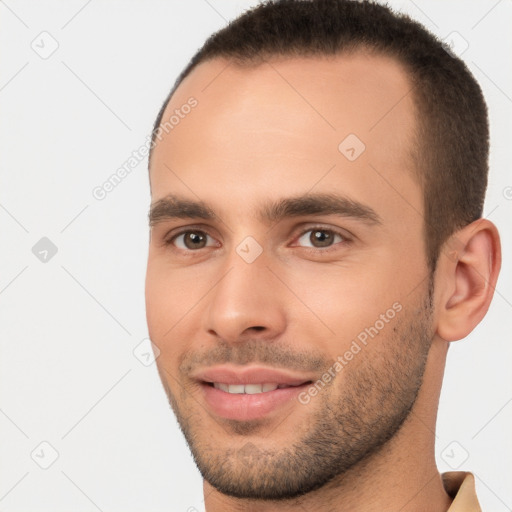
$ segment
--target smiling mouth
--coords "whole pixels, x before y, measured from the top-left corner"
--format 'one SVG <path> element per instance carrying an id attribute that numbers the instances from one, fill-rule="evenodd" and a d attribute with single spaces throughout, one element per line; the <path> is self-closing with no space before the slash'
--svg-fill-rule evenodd
<path id="1" fill-rule="evenodd" d="M 301 384 L 294 385 L 273 383 L 251 384 L 231 384 L 216 382 L 205 382 L 205 384 L 230 394 L 259 394 L 274 391 L 277 389 L 282 389 L 294 387 L 298 387 L 312 383 L 312 381 L 308 381 Z"/>
<path id="2" fill-rule="evenodd" d="M 245 382 L 241 379 L 230 379 L 236 382 L 220 382 L 222 378 L 218 380 L 200 380 L 203 395 L 207 408 L 217 416 L 228 420 L 247 421 L 261 419 L 269 415 L 279 415 L 283 407 L 293 407 L 293 404 L 299 404 L 298 396 L 302 393 L 312 384 L 312 380 L 293 379 L 289 378 L 289 383 L 270 381 L 258 382 L 251 378 L 252 382 Z"/>

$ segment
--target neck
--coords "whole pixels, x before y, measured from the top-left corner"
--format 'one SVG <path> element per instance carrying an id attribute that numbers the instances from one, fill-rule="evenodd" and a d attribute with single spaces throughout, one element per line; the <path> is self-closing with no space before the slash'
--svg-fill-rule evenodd
<path id="1" fill-rule="evenodd" d="M 271 512 L 275 511 L 286 512 L 301 510 L 352 512 L 432 512 L 446 511 L 452 502 L 444 489 L 435 461 L 435 423 L 447 349 L 447 343 L 435 338 L 430 351 L 424 377 L 424 381 L 413 409 L 399 431 L 378 451 L 321 488 L 295 499 L 275 502 L 239 499 L 222 494 L 205 481 L 203 485 L 206 512 Z"/>

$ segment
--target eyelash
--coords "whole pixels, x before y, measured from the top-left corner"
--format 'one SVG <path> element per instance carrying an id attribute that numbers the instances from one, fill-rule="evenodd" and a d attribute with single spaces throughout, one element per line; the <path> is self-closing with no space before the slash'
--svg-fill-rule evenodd
<path id="1" fill-rule="evenodd" d="M 334 243 L 333 245 L 322 248 L 317 247 L 298 246 L 309 251 L 325 253 L 329 252 L 332 250 L 336 250 L 338 245 L 341 244 L 345 245 L 351 242 L 351 239 L 344 233 L 335 229 L 330 228 L 326 228 L 322 226 L 314 226 L 303 230 L 299 234 L 294 237 L 294 240 L 298 240 L 304 236 L 308 232 L 320 231 L 329 233 L 335 236 L 337 235 L 341 237 L 343 241 Z M 203 229 L 197 228 L 189 227 L 174 234 L 164 242 L 165 246 L 173 246 L 175 241 L 178 237 L 187 233 L 199 233 L 207 236 L 213 238 L 208 232 Z M 175 247 L 175 250 L 186 253 L 190 255 L 207 247 L 195 250 L 189 249 L 183 249 Z"/>

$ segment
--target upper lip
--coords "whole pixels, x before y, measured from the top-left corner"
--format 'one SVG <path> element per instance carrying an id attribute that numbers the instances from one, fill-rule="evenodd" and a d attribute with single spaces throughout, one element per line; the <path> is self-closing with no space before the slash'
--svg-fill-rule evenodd
<path id="1" fill-rule="evenodd" d="M 271 368 L 251 366 L 237 369 L 224 365 L 207 368 L 196 372 L 192 377 L 203 382 L 234 384 L 257 384 L 270 383 L 283 384 L 293 386 L 300 385 L 313 380 L 311 376 L 306 376 L 284 370 L 279 370 Z"/>

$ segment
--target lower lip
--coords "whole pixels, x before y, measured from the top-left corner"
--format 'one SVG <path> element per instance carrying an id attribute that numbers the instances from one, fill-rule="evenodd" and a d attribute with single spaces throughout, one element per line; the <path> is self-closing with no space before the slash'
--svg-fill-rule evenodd
<path id="1" fill-rule="evenodd" d="M 302 385 L 285 388 L 279 388 L 275 390 L 262 393 L 252 394 L 233 394 L 217 389 L 210 385 L 203 383 L 202 387 L 205 399 L 210 409 L 217 415 L 226 419 L 245 421 L 253 420 L 262 418 L 273 411 L 295 399 L 298 401 L 297 397 L 303 391 L 312 384 L 308 383 Z"/>

